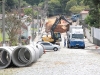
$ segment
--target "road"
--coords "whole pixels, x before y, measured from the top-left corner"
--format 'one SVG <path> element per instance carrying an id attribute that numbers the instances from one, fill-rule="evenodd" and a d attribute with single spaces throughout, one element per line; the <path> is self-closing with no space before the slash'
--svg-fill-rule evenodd
<path id="1" fill-rule="evenodd" d="M 0 71 L 0 75 L 100 75 L 100 49 L 95 49 L 95 45 L 91 44 L 87 39 L 84 39 L 86 44 L 86 48 L 84 49 L 68 49 L 66 46 L 64 49 L 63 45 L 63 41 L 62 39 L 61 45 L 61 49 L 58 51 L 48 51 L 44 54 L 42 56 L 36 63 L 34 63 L 31 65 L 27 67 L 12 67 L 4 69 L 1 69 Z M 63 33 L 62 37 L 64 35 Z"/>

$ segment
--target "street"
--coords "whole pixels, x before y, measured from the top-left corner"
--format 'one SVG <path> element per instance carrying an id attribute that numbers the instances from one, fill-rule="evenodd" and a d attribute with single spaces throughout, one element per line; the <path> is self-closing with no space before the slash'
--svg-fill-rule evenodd
<path id="1" fill-rule="evenodd" d="M 100 71 L 99 73 L 100 67 L 100 47 L 97 51 L 95 48 L 95 45 L 91 44 L 87 39 L 84 39 L 86 44 L 86 48 L 84 49 L 68 49 L 67 47 L 63 47 L 63 38 L 61 44 L 61 49 L 58 51 L 46 51 L 46 53 L 42 55 L 42 57 L 35 63 L 34 63 L 31 65 L 27 67 L 12 67 L 4 69 L 1 69 L 0 71 L 0 75 L 100 75 Z"/>
<path id="2" fill-rule="evenodd" d="M 100 75 L 100 32 L 100 0 L 0 0 L 0 47 L 0 75 Z M 79 48 L 76 47 L 81 47 Z"/>

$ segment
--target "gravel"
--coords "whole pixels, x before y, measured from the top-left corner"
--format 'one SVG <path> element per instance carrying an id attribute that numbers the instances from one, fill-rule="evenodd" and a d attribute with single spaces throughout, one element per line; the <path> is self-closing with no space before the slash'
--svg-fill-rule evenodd
<path id="1" fill-rule="evenodd" d="M 96 50 L 95 47 L 95 45 L 94 45 L 90 43 L 89 43 L 87 39 L 85 39 L 86 44 L 86 48 L 84 49 L 72 49 L 64 48 L 63 46 L 63 42 L 61 42 L 61 47 L 62 47 L 59 51 L 55 51 L 51 50 L 52 51 L 47 51 L 46 53 L 42 55 L 42 57 L 38 59 L 36 63 L 34 63 L 31 65 L 27 67 L 12 67 L 0 70 L 0 75 L 100 75 L 100 49 Z"/>

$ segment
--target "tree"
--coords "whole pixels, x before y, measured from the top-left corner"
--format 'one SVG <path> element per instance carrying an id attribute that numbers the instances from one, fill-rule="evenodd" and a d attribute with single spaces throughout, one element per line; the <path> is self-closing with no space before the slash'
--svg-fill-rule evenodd
<path id="1" fill-rule="evenodd" d="M 37 5 L 41 2 L 43 2 L 43 0 L 23 0 L 25 1 L 29 4 L 33 6 L 33 5 Z"/>
<path id="2" fill-rule="evenodd" d="M 69 0 L 66 5 L 66 10 L 70 12 L 71 13 L 80 13 L 82 10 L 87 9 L 89 9 L 87 8 L 89 7 L 84 5 L 84 0 Z"/>
<path id="3" fill-rule="evenodd" d="M 66 11 L 69 13 L 74 12 L 70 10 L 71 8 L 72 7 L 77 5 L 77 1 L 75 0 L 69 0 L 66 4 Z"/>
<path id="4" fill-rule="evenodd" d="M 17 36 L 18 38 L 18 34 L 19 30 L 21 32 L 20 30 L 22 23 L 18 18 L 16 14 L 7 14 L 7 17 L 5 19 L 5 29 L 9 37 L 10 45 L 13 46 L 17 44 L 18 42 L 17 43 L 18 39 Z"/>
<path id="5" fill-rule="evenodd" d="M 95 0 L 97 1 L 93 0 L 87 0 L 89 1 L 85 0 L 84 1 L 85 5 L 89 5 L 90 8 L 89 15 L 90 16 L 92 17 L 90 18 L 87 17 L 88 21 L 89 19 L 88 23 L 91 27 L 92 26 L 99 28 L 97 27 L 100 27 L 100 0 Z"/>
<path id="6" fill-rule="evenodd" d="M 7 9 L 11 9 L 15 7 L 13 6 L 17 5 L 15 4 L 15 0 L 6 0 L 6 3 Z"/>
<path id="7" fill-rule="evenodd" d="M 58 0 L 60 3 L 62 12 L 65 13 L 66 11 L 66 3 L 70 0 Z"/>
<path id="8" fill-rule="evenodd" d="M 71 12 L 76 13 L 80 13 L 83 9 L 84 11 L 84 6 L 72 6 L 70 9 Z"/>
<path id="9" fill-rule="evenodd" d="M 25 7 L 24 12 L 26 15 L 31 15 L 32 13 L 32 8 L 26 8 Z"/>
<path id="10" fill-rule="evenodd" d="M 2 3 L 0 1 L 0 15 L 2 12 L 2 5 L 1 7 Z"/>
<path id="11" fill-rule="evenodd" d="M 51 0 L 47 3 L 49 4 L 48 12 L 49 10 L 49 15 L 56 15 L 62 13 L 60 3 L 58 0 Z"/>

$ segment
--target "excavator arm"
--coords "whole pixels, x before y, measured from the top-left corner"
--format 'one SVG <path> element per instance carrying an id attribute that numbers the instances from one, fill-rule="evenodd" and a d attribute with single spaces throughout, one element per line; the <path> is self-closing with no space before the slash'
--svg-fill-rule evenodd
<path id="1" fill-rule="evenodd" d="M 58 18 L 56 18 L 55 23 L 52 25 L 51 30 L 50 29 L 52 39 L 54 39 L 54 43 L 57 42 L 55 41 L 59 39 L 55 36 L 54 31 L 57 25 L 60 23 L 61 19 L 65 20 L 67 22 L 71 25 L 72 23 L 68 21 L 65 17 L 65 16 L 62 15 Z"/>

